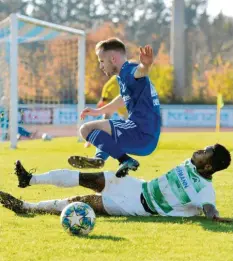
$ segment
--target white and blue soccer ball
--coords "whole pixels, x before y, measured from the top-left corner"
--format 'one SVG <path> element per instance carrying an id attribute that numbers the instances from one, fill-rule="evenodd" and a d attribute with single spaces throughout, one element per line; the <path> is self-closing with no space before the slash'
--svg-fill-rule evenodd
<path id="1" fill-rule="evenodd" d="M 42 136 L 42 140 L 45 141 L 51 141 L 52 140 L 52 136 L 51 136 L 48 134 L 47 133 L 43 133 Z"/>
<path id="2" fill-rule="evenodd" d="M 80 202 L 75 202 L 66 206 L 63 210 L 60 217 L 60 220 L 63 227 L 66 231 L 74 235 L 86 235 L 90 233 L 93 229 L 95 225 L 96 216 L 94 210 L 87 204 Z"/>

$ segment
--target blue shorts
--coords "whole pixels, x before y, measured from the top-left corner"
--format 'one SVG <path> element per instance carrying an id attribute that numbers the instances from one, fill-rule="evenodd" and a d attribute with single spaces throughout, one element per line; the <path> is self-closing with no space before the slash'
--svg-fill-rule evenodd
<path id="1" fill-rule="evenodd" d="M 140 156 L 145 156 L 150 154 L 154 151 L 157 146 L 160 134 L 160 126 L 158 126 L 158 131 L 152 135 L 147 134 L 142 132 L 140 129 L 133 121 L 129 120 L 109 120 L 111 127 L 112 132 L 112 136 L 116 142 L 117 143 L 119 144 L 123 152 Z"/>

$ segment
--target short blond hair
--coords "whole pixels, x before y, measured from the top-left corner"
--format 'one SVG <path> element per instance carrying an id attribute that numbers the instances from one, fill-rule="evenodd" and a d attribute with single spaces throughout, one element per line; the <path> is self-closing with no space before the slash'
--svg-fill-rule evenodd
<path id="1" fill-rule="evenodd" d="M 124 54 L 126 53 L 126 49 L 125 45 L 120 39 L 116 38 L 109 38 L 109 39 L 101 41 L 97 43 L 95 48 L 96 52 L 97 52 L 102 49 L 104 51 L 106 51 L 113 50 L 122 52 Z"/>

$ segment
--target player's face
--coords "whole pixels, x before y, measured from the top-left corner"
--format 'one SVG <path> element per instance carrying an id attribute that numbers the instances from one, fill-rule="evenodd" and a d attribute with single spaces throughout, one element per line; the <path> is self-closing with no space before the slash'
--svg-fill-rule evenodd
<path id="1" fill-rule="evenodd" d="M 99 50 L 97 53 L 99 64 L 100 69 L 109 77 L 115 75 L 117 72 L 117 68 L 114 64 L 114 58 L 111 51 L 108 51 L 104 52 L 103 50 Z"/>
<path id="2" fill-rule="evenodd" d="M 214 151 L 214 147 L 213 146 L 209 146 L 201 150 L 195 151 L 192 156 L 192 160 L 194 164 L 197 168 L 202 168 L 204 169 L 206 165 L 209 165 L 209 163 L 213 155 Z"/>

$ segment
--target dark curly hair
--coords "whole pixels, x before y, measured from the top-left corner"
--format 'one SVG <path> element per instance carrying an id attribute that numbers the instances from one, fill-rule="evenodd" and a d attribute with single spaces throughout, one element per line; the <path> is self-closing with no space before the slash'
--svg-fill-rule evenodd
<path id="1" fill-rule="evenodd" d="M 211 164 L 213 169 L 213 173 L 219 171 L 226 169 L 230 164 L 231 162 L 231 157 L 230 153 L 223 145 L 219 144 L 215 144 L 213 147 L 214 151 L 213 155 L 211 159 Z"/>

